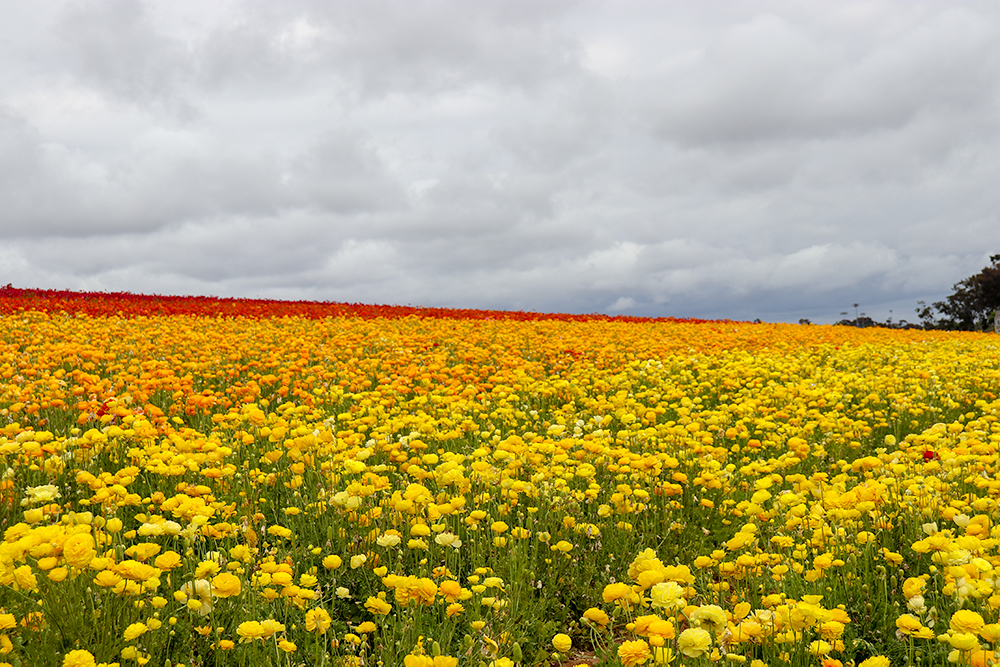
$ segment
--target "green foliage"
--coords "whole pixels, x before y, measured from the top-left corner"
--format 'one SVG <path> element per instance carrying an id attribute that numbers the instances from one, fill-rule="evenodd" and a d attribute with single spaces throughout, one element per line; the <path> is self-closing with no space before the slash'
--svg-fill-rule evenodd
<path id="1" fill-rule="evenodd" d="M 990 256 L 991 264 L 978 273 L 953 285 L 954 292 L 943 301 L 939 301 L 927 306 L 921 301 L 916 311 L 925 328 L 952 330 L 981 331 L 990 330 L 993 325 L 993 315 L 1000 307 L 1000 254 Z"/>

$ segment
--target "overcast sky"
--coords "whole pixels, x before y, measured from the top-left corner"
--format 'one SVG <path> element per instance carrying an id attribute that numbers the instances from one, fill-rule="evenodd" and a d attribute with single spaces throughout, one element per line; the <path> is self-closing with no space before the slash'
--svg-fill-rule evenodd
<path id="1" fill-rule="evenodd" d="M 846 312 L 914 321 L 917 300 L 936 301 L 1000 252 L 1000 2 L 904 1 L 561 2 L 556 0 L 236 1 L 0 0 L 0 283 L 31 287 L 637 315 L 832 322 Z"/>

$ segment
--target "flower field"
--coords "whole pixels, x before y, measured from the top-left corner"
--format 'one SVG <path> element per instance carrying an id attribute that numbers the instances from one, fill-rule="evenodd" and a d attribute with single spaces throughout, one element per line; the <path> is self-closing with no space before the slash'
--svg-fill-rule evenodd
<path id="1" fill-rule="evenodd" d="M 989 334 L 574 316 L 16 290 L 8 286 L 0 296 L 0 667 L 273 665 L 491 666 L 576 664 L 797 666 L 986 665 L 1000 661 L 999 337 Z"/>

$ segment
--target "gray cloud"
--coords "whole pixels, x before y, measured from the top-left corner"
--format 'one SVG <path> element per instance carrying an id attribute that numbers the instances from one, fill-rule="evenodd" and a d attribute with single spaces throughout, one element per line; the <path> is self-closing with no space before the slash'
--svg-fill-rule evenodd
<path id="1" fill-rule="evenodd" d="M 455 2 L 177 2 L 117 0 L 104 3 L 54 2 L 35 8 L 0 8 L 0 58 L 16 65 L 0 71 L 0 267 L 8 282 L 28 286 L 654 315 L 833 321 L 855 301 L 874 317 L 904 317 L 918 299 L 936 300 L 1000 249 L 1000 9 L 990 2 L 732 3 Z"/>

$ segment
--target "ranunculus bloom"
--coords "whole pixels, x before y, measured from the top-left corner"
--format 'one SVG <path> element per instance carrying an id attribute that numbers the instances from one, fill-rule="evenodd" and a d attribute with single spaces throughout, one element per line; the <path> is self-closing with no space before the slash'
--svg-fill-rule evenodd
<path id="1" fill-rule="evenodd" d="M 917 631 L 923 626 L 920 619 L 910 614 L 903 614 L 896 619 L 895 623 L 898 630 L 907 635 Z"/>
<path id="2" fill-rule="evenodd" d="M 262 633 L 262 637 L 266 639 L 277 633 L 285 631 L 286 627 L 285 625 L 273 619 L 266 619 L 260 623 Z"/>
<path id="3" fill-rule="evenodd" d="M 602 596 L 604 602 L 608 603 L 622 599 L 628 599 L 632 596 L 633 592 L 630 586 L 625 583 L 620 582 L 609 584 L 604 588 Z"/>
<path id="4" fill-rule="evenodd" d="M 366 609 L 375 614 L 387 615 L 391 611 L 392 607 L 389 603 L 375 596 L 370 596 L 366 601 L 364 605 Z"/>
<path id="5" fill-rule="evenodd" d="M 319 634 L 324 634 L 331 625 L 332 619 L 328 612 L 321 608 L 314 608 L 305 613 L 305 623 L 307 631 Z"/>
<path id="6" fill-rule="evenodd" d="M 462 588 L 458 581 L 451 580 L 447 580 L 442 582 L 438 588 L 438 592 L 444 599 L 450 603 L 458 600 L 462 592 Z"/>
<path id="7" fill-rule="evenodd" d="M 590 608 L 583 613 L 583 618 L 602 627 L 606 627 L 610 621 L 609 616 L 603 610 L 596 608 Z"/>
<path id="8" fill-rule="evenodd" d="M 663 609 L 683 608 L 686 604 L 684 597 L 684 589 L 678 583 L 671 581 L 654 584 L 650 592 L 651 604 L 654 608 Z"/>
<path id="9" fill-rule="evenodd" d="M 992 644 L 996 645 L 1000 640 L 1000 624 L 987 624 L 979 632 L 979 636 Z"/>
<path id="10" fill-rule="evenodd" d="M 957 633 L 951 635 L 949 638 L 949 642 L 953 648 L 962 651 L 967 651 L 979 647 L 978 637 L 970 633 Z"/>
<path id="11" fill-rule="evenodd" d="M 163 571 L 169 571 L 177 567 L 181 564 L 181 558 L 179 554 L 174 551 L 170 550 L 156 557 L 153 564 L 159 569 Z"/>
<path id="12" fill-rule="evenodd" d="M 727 618 L 724 610 L 720 607 L 716 605 L 703 605 L 693 612 L 691 616 L 692 621 L 700 626 L 706 627 L 717 632 L 726 626 Z"/>
<path id="13" fill-rule="evenodd" d="M 63 557 L 66 563 L 72 567 L 82 568 L 87 567 L 96 555 L 95 544 L 93 537 L 88 533 L 79 533 L 69 537 L 64 543 L 63 548 Z"/>
<path id="14" fill-rule="evenodd" d="M 903 595 L 908 599 L 921 594 L 925 586 L 924 580 L 916 577 L 911 577 L 904 580 L 902 588 Z"/>
<path id="15" fill-rule="evenodd" d="M 96 661 L 94 656 L 87 650 L 73 650 L 65 655 L 63 661 L 63 667 L 96 667 Z"/>
<path id="16" fill-rule="evenodd" d="M 126 641 L 132 641 L 148 631 L 149 629 L 145 623 L 137 622 L 129 625 L 125 630 L 123 636 Z"/>
<path id="17" fill-rule="evenodd" d="M 952 616 L 950 622 L 950 629 L 955 633 L 965 633 L 976 634 L 984 627 L 985 622 L 982 616 L 976 612 L 969 610 L 962 609 L 955 612 Z"/>
<path id="18" fill-rule="evenodd" d="M 37 591 L 37 580 L 31 569 L 30 565 L 24 565 L 17 568 L 13 571 L 14 581 L 17 588 L 25 590 Z"/>
<path id="19" fill-rule="evenodd" d="M 62 496 L 60 490 L 55 485 L 41 485 L 34 487 L 27 487 L 25 490 L 26 496 L 21 502 L 22 506 L 34 504 L 49 503 Z"/>
<path id="20" fill-rule="evenodd" d="M 891 663 L 887 657 L 883 656 L 873 656 L 860 663 L 859 667 L 890 667 Z"/>
<path id="21" fill-rule="evenodd" d="M 252 640 L 261 637 L 263 633 L 261 625 L 258 621 L 245 621 L 238 626 L 236 632 L 242 638 L 246 640 Z"/>
<path id="22" fill-rule="evenodd" d="M 832 650 L 832 646 L 827 642 L 823 640 L 817 640 L 810 643 L 808 649 L 809 653 L 815 656 L 823 656 L 827 654 Z"/>
<path id="23" fill-rule="evenodd" d="M 559 633 L 552 638 L 552 644 L 555 649 L 561 653 L 567 653 L 572 647 L 572 640 L 567 634 Z"/>
<path id="24" fill-rule="evenodd" d="M 626 641 L 621 644 L 618 649 L 618 655 L 624 667 L 632 667 L 646 663 L 650 656 L 651 651 L 649 646 L 644 640 L 637 640 L 633 641 Z"/>
<path id="25" fill-rule="evenodd" d="M 711 636 L 709 632 L 702 628 L 688 628 L 681 633 L 677 640 L 677 648 L 688 657 L 697 658 L 704 654 L 711 647 Z"/>
<path id="26" fill-rule="evenodd" d="M 242 589 L 240 579 L 231 573 L 226 572 L 216 575 L 212 580 L 213 593 L 218 597 L 222 598 L 226 598 L 239 595 Z"/>

